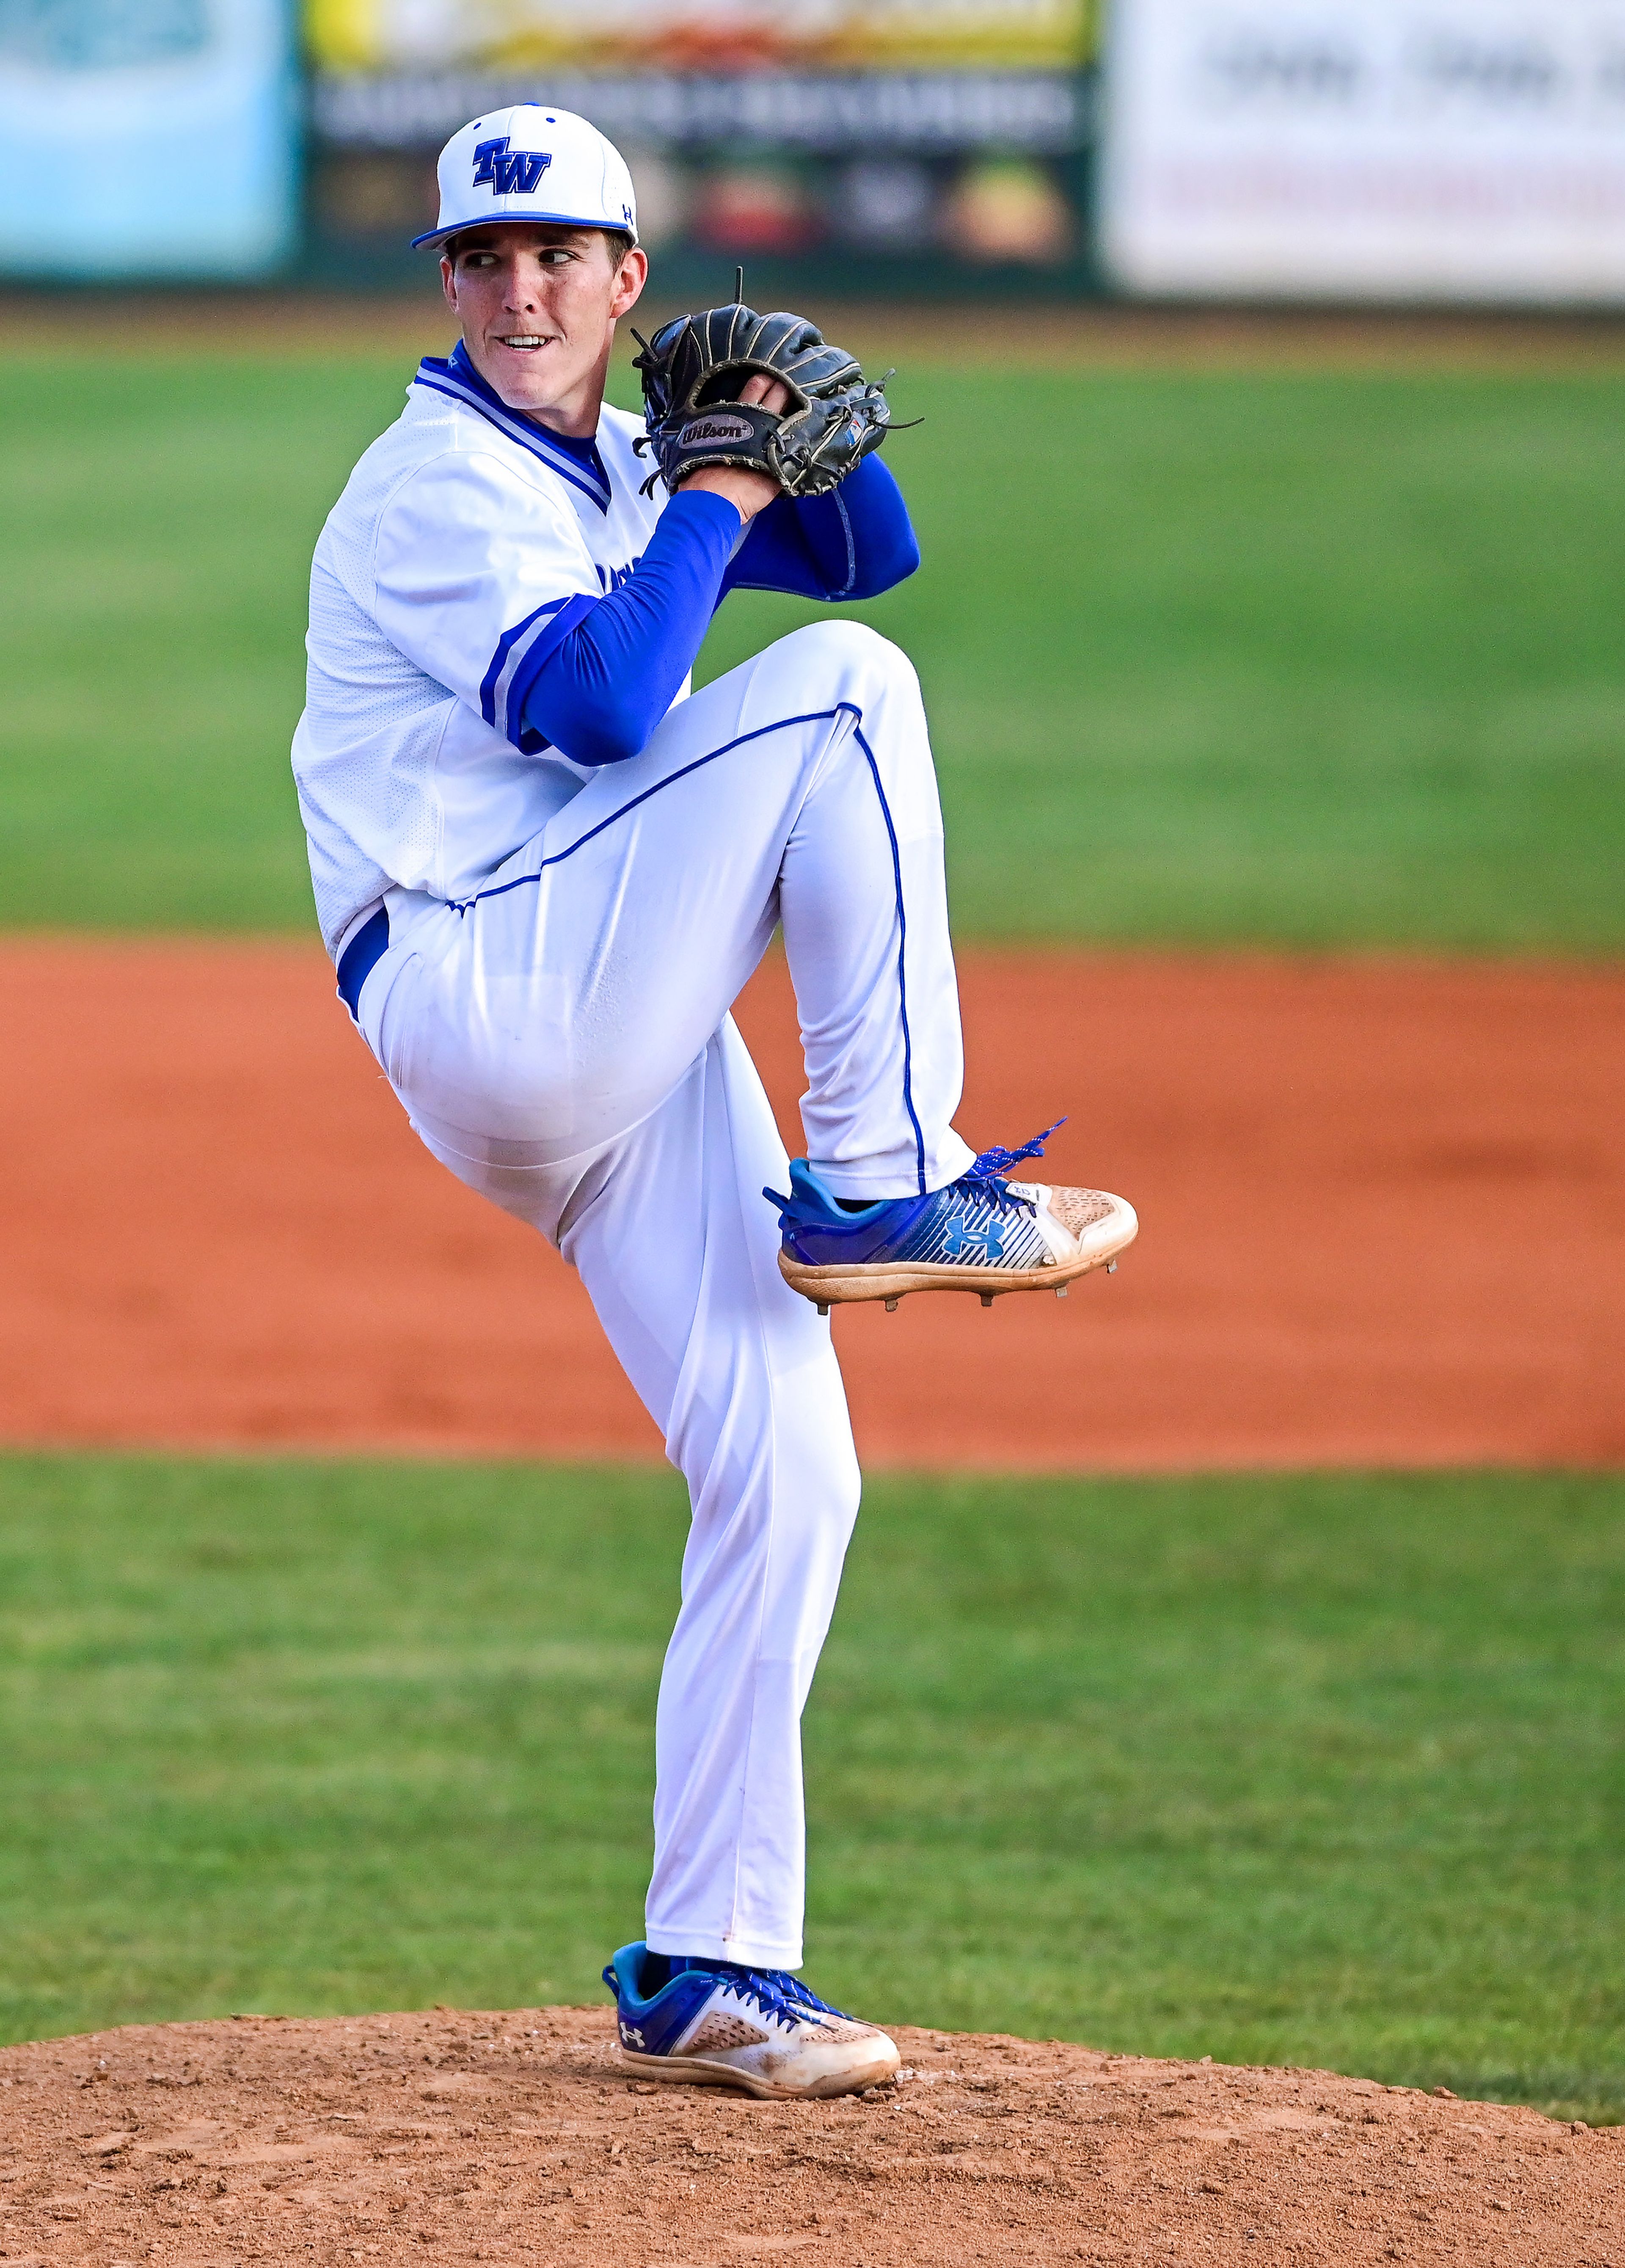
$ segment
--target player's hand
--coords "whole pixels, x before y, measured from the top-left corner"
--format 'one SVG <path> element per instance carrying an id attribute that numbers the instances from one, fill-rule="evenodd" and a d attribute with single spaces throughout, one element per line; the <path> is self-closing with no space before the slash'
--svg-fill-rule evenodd
<path id="1" fill-rule="evenodd" d="M 789 389 L 783 380 L 756 372 L 746 379 L 737 398 L 742 404 L 761 406 L 776 415 L 783 416 L 789 409 L 790 400 Z"/>
<path id="2" fill-rule="evenodd" d="M 745 468 L 720 467 L 695 472 L 680 483 L 681 490 L 718 493 L 733 504 L 746 524 L 781 493 L 776 482 Z M 737 397 L 742 404 L 760 406 L 781 416 L 790 408 L 790 395 L 785 383 L 760 372 L 748 377 Z"/>

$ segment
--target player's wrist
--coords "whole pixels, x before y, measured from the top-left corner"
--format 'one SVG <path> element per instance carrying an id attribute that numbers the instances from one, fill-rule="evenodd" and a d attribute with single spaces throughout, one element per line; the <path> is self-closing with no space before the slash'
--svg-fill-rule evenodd
<path id="1" fill-rule="evenodd" d="M 782 493 L 777 483 L 767 475 L 743 467 L 701 467 L 680 480 L 676 494 L 705 493 L 717 494 L 733 504 L 746 525 Z"/>

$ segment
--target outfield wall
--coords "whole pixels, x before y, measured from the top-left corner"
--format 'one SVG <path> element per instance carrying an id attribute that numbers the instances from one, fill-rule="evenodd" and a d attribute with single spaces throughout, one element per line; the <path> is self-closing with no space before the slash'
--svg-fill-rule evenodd
<path id="1" fill-rule="evenodd" d="M 428 291 L 433 267 L 407 247 L 436 215 L 436 152 L 472 115 L 537 98 L 592 116 L 626 151 L 637 188 L 642 232 L 673 299 L 705 298 L 744 260 L 754 297 L 805 304 L 833 297 L 1077 299 L 1098 296 L 1576 306 L 1625 305 L 1625 0 L 237 0 L 206 12 L 198 0 L 106 0 L 0 20 L 0 274 L 48 280 L 268 277 Z M 73 121 L 75 163 L 59 158 L 65 121 Z"/>

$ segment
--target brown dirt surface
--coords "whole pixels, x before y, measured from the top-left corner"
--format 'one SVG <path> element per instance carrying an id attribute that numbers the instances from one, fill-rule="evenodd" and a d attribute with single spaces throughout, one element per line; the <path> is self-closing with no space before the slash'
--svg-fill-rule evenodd
<path id="1" fill-rule="evenodd" d="M 1514 2268 L 1617 2268 L 1625 2259 L 1625 2132 L 1557 2124 L 1528 2110 L 1447 2099 L 1325 2073 L 1108 2057 L 1076 2045 L 897 2029 L 905 2076 L 863 2098 L 791 2106 L 717 2089 L 629 2083 L 617 2067 L 607 2008 L 284 2021 L 261 2017 L 126 2029 L 0 2051 L 0 2257 L 11 2268 L 81 2262 L 102 2268 L 267 2261 L 533 2260 L 591 2268 L 697 2268 L 798 2254 L 843 2268 L 970 2268 L 970 2264 L 1305 2263 L 1504 2264 Z"/>
<path id="2" fill-rule="evenodd" d="M 1625 1323 L 1625 969 L 980 953 L 961 959 L 970 1076 L 960 1124 L 973 1141 L 1013 1145 L 1070 1110 L 1048 1156 L 1053 1177 L 1118 1189 L 1140 1208 L 1143 1234 L 1115 1277 L 1081 1283 L 1068 1299 L 930 1297 L 836 1316 L 861 1448 L 871 1461 L 943 1468 L 1115 1469 L 1625 1462 L 1619 1357 Z M 0 1123 L 0 1440 L 19 1444 L 201 1446 L 621 1458 L 659 1455 L 659 1444 L 603 1344 L 578 1281 L 534 1236 L 467 1193 L 423 1152 L 335 998 L 320 949 L 297 943 L 11 941 L 0 945 L 10 1075 Z M 800 1059 L 783 964 L 768 961 L 739 1009 L 793 1148 Z"/>

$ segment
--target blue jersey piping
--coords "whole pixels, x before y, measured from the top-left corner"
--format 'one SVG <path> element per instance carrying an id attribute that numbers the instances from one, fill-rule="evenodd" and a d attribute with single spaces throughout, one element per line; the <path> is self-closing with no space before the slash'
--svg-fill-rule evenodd
<path id="1" fill-rule="evenodd" d="M 863 731 L 863 712 L 856 703 L 842 700 L 826 711 L 801 713 L 754 728 L 702 755 L 636 795 L 564 849 L 542 859 L 534 871 L 464 899 L 445 902 L 461 917 L 480 903 L 539 883 L 543 872 L 566 859 L 653 797 L 733 750 L 774 733 L 818 722 L 831 722 L 844 712 L 852 718 L 855 736 L 870 768 L 891 849 L 900 942 L 897 964 L 900 1016 L 903 1042 L 903 1101 L 915 1141 L 919 1193 L 927 1195 L 924 1140 L 912 1093 L 912 1045 L 908 1008 L 906 955 L 907 931 L 898 838 L 873 752 Z"/>
<path id="2" fill-rule="evenodd" d="M 549 446 L 543 430 L 508 409 L 479 379 L 470 364 L 466 372 L 458 368 L 455 355 L 448 359 L 424 357 L 412 383 L 455 401 L 470 409 L 593 502 L 607 518 L 612 499 L 609 485 L 568 452 Z"/>
<path id="3" fill-rule="evenodd" d="M 912 1047 L 908 1010 L 906 961 L 907 929 L 898 839 L 874 755 L 863 732 L 861 713 L 854 710 L 854 733 L 868 762 L 885 821 L 892 854 L 899 932 L 898 973 L 900 1013 L 903 1040 L 903 1089 L 905 1107 L 915 1137 L 919 1195 L 927 1195 L 924 1141 L 912 1096 Z"/>
<path id="4" fill-rule="evenodd" d="M 501 635 L 480 688 L 483 720 L 526 754 L 537 753 L 550 743 L 524 723 L 525 703 L 531 685 L 555 650 L 601 600 L 587 594 L 574 594 L 543 604 Z"/>

